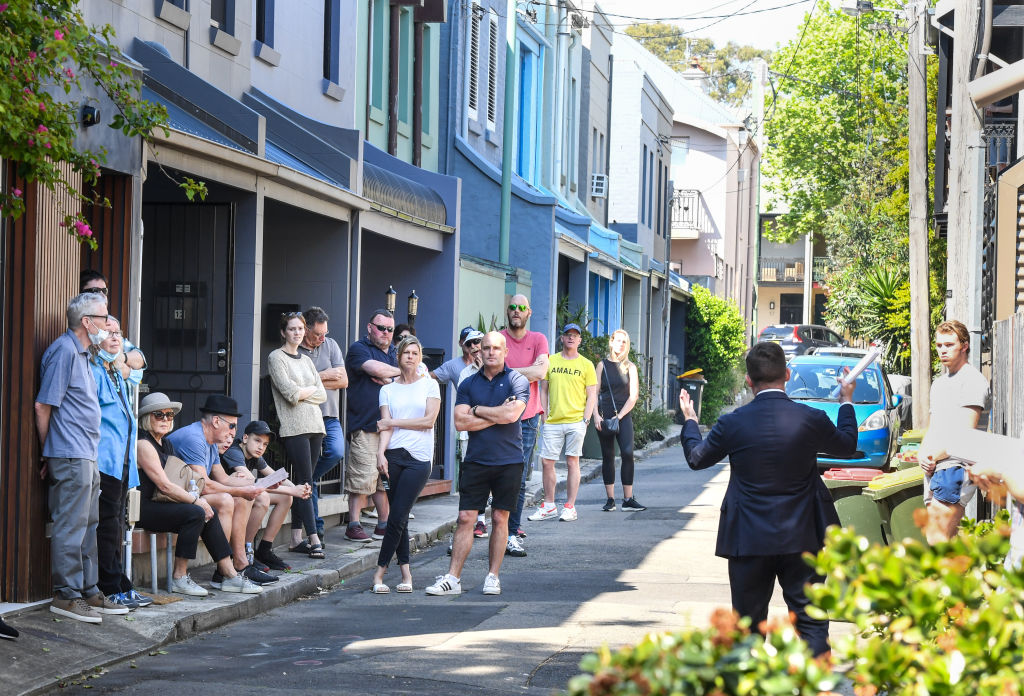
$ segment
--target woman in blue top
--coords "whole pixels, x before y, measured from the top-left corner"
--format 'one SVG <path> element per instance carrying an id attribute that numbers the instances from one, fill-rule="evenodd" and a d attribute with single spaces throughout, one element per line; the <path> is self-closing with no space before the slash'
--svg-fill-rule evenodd
<path id="1" fill-rule="evenodd" d="M 97 557 L 99 577 L 98 588 L 113 602 L 132 609 L 152 604 L 153 599 L 138 594 L 124 572 L 123 553 L 123 541 L 125 537 L 125 519 L 128 491 L 139 485 L 136 455 L 137 424 L 134 409 L 131 387 L 124 377 L 121 368 L 124 364 L 123 339 L 119 322 L 114 316 L 108 316 L 105 329 L 107 334 L 99 344 L 91 347 L 92 365 L 101 412 L 100 442 L 97 462 L 100 474 L 99 518 L 97 528 Z"/>

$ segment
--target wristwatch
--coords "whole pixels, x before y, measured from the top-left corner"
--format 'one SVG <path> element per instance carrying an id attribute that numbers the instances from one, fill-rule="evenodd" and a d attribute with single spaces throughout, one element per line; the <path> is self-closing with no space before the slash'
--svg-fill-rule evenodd
<path id="1" fill-rule="evenodd" d="M 477 416 L 477 412 L 478 405 L 474 405 L 471 410 L 472 415 L 475 417 Z"/>

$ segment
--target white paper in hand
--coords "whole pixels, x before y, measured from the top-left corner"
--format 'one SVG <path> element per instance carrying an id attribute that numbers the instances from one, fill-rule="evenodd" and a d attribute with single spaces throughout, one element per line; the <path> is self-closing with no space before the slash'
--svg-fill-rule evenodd
<path id="1" fill-rule="evenodd" d="M 267 476 L 260 478 L 254 485 L 258 488 L 267 488 L 283 481 L 287 479 L 287 473 L 284 468 L 279 468 Z"/>

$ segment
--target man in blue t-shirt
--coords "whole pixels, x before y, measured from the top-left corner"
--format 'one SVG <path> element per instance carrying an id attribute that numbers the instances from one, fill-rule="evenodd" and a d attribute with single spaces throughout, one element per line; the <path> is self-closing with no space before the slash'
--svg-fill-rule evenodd
<path id="1" fill-rule="evenodd" d="M 455 410 L 455 428 L 470 433 L 461 475 L 458 525 L 455 534 L 449 572 L 425 590 L 428 595 L 461 595 L 461 571 L 472 545 L 477 510 L 485 508 L 488 496 L 492 496 L 492 532 L 489 544 L 489 571 L 482 588 L 483 594 L 496 595 L 502 593 L 498 574 L 505 553 L 509 513 L 517 502 L 523 466 L 522 437 L 520 419 L 529 399 L 529 381 L 504 363 L 508 350 L 504 335 L 492 331 L 484 337 L 482 344 L 483 367 L 461 383 L 457 391 Z"/>
<path id="2" fill-rule="evenodd" d="M 349 497 L 349 515 L 345 538 L 357 542 L 370 542 L 373 538 L 383 539 L 389 512 L 388 497 L 381 486 L 377 463 L 377 450 L 379 442 L 377 423 L 380 417 L 379 394 L 382 385 L 392 382 L 399 375 L 396 348 L 392 343 L 395 324 L 393 314 L 384 308 L 372 311 L 367 324 L 367 336 L 353 343 L 349 348 L 345 362 L 349 378 L 347 394 L 347 417 L 346 430 L 350 442 L 346 465 L 345 490 Z M 360 525 L 360 516 L 368 496 L 372 496 L 378 515 L 378 523 L 371 538 Z"/>

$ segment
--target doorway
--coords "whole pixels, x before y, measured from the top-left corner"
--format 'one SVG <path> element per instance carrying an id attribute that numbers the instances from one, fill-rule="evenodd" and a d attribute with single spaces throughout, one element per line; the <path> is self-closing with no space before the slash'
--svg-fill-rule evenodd
<path id="1" fill-rule="evenodd" d="M 233 267 L 232 208 L 229 204 L 143 204 L 144 232 L 140 342 L 148 361 L 141 393 L 163 392 L 172 400 L 183 403 L 178 424 L 187 424 L 199 418 L 198 408 L 209 394 L 230 394 L 232 271 Z"/>

